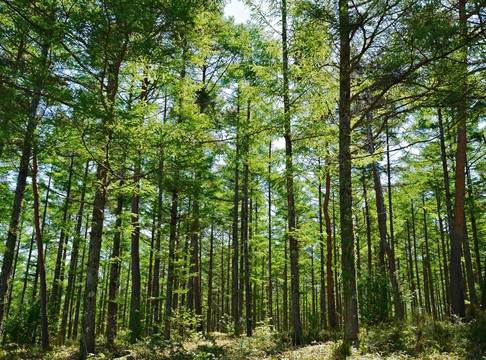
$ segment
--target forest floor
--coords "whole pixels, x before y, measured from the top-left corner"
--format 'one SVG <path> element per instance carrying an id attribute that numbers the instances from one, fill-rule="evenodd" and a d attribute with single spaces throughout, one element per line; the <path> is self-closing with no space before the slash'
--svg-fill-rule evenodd
<path id="1" fill-rule="evenodd" d="M 120 360 L 255 360 L 259 359 L 274 360 L 316 360 L 320 359 L 339 360 L 362 360 L 381 359 L 400 360 L 408 359 L 453 360 L 486 359 L 486 318 L 467 324 L 463 323 L 437 322 L 428 320 L 412 324 L 403 324 L 396 326 L 389 324 L 361 330 L 359 346 L 351 346 L 341 342 L 339 333 L 327 331 L 306 334 L 307 345 L 300 347 L 293 347 L 289 334 L 272 332 L 268 326 L 263 326 L 256 329 L 252 337 L 242 336 L 238 338 L 221 333 L 213 333 L 204 337 L 189 333 L 182 333 L 178 341 L 164 341 L 158 338 L 150 337 L 134 345 L 126 345 L 122 335 L 114 353 L 100 346 L 98 354 L 91 356 L 93 360 L 115 359 Z M 50 351 L 42 352 L 36 347 L 24 347 L 12 344 L 8 344 L 0 348 L 0 360 L 32 360 L 36 359 L 69 360 L 77 359 L 78 346 L 74 343 L 69 346 L 53 346 Z M 98 339 L 101 344 L 103 339 Z"/>

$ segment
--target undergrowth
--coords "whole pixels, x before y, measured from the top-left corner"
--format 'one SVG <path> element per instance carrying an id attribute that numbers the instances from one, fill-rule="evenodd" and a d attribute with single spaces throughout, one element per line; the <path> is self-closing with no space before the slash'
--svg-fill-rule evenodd
<path id="1" fill-rule="evenodd" d="M 220 333 L 192 336 L 183 341 L 180 337 L 174 340 L 166 341 L 158 335 L 148 337 L 134 345 L 128 345 L 123 333 L 117 340 L 115 349 L 109 350 L 101 346 L 103 339 L 99 339 L 98 353 L 91 356 L 93 360 L 115 359 L 134 360 L 213 360 L 294 359 L 303 360 L 326 359 L 335 360 L 382 359 L 470 359 L 475 360 L 486 359 L 486 315 L 482 315 L 470 322 L 435 321 L 429 317 L 419 316 L 406 323 L 386 323 L 367 328 L 361 328 L 359 345 L 356 349 L 340 339 L 340 333 L 335 331 L 312 330 L 304 333 L 304 340 L 307 344 L 298 348 L 293 345 L 291 332 L 277 332 L 269 325 L 263 324 L 255 329 L 252 337 L 241 336 L 237 337 Z M 42 352 L 38 346 L 27 346 L 10 342 L 0 347 L 0 360 L 41 359 L 77 359 L 78 344 L 74 343 L 70 346 L 54 347 L 49 352 Z"/>

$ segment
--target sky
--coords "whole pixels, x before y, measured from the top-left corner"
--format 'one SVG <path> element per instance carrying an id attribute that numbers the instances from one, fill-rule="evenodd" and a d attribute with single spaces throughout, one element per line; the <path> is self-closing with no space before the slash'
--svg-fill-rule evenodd
<path id="1" fill-rule="evenodd" d="M 226 6 L 225 7 L 224 12 L 225 16 L 229 17 L 233 17 L 235 19 L 235 23 L 244 23 L 250 19 L 250 9 L 245 5 L 243 1 L 239 0 L 230 0 Z"/>

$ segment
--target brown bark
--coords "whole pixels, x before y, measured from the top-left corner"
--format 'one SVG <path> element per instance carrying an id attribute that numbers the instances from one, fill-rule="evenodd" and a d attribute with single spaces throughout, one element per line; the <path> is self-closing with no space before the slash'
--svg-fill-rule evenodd
<path id="1" fill-rule="evenodd" d="M 65 261 L 63 261 L 63 254 L 65 247 L 65 243 L 67 240 L 65 227 L 67 223 L 69 207 L 71 200 L 71 188 L 74 159 L 74 153 L 70 157 L 70 165 L 68 178 L 68 182 L 66 188 L 66 196 L 63 208 L 63 215 L 60 235 L 59 239 L 58 248 L 51 294 L 49 301 L 49 317 L 51 322 L 57 322 L 60 310 L 62 291 L 63 274 L 65 265 Z"/>
<path id="2" fill-rule="evenodd" d="M 326 172 L 326 186 L 324 202 L 323 206 L 323 210 L 325 219 L 326 229 L 326 235 L 327 257 L 326 261 L 327 275 L 327 292 L 328 314 L 328 320 L 330 328 L 335 328 L 337 325 L 334 290 L 333 283 L 333 257 L 331 223 L 329 213 L 330 187 L 330 174 L 328 169 Z"/>
<path id="3" fill-rule="evenodd" d="M 452 313 L 460 317 L 465 317 L 465 306 L 461 273 L 461 248 L 466 239 L 465 234 L 464 212 L 465 196 L 465 169 L 467 140 L 466 131 L 466 104 L 464 98 L 458 103 L 457 136 L 457 144 L 455 174 L 455 194 L 453 235 L 451 239 L 450 268 L 450 284 Z M 459 8 L 461 35 L 464 40 L 467 35 L 465 0 L 459 0 Z M 461 63 L 460 68 L 464 75 L 461 79 L 461 90 L 462 96 L 465 96 L 467 67 L 467 51 L 465 48 L 461 57 L 462 65 Z"/>
<path id="4" fill-rule="evenodd" d="M 235 172 L 234 189 L 233 212 L 232 237 L 233 256 L 232 263 L 232 313 L 234 324 L 235 335 L 239 336 L 240 326 L 239 317 L 240 313 L 239 309 L 240 305 L 239 296 L 240 298 L 239 283 L 239 251 L 238 230 L 239 186 L 239 141 L 238 136 L 239 126 L 239 99 L 238 101 L 238 106 L 236 116 L 236 137 L 235 144 L 236 148 L 235 161 Z"/>
<path id="5" fill-rule="evenodd" d="M 272 217 L 271 213 L 272 209 L 272 198 L 271 193 L 272 187 L 271 180 L 272 158 L 272 143 L 270 140 L 269 144 L 268 161 L 268 224 L 268 316 L 270 325 L 274 325 L 273 312 L 273 295 L 272 272 Z"/>
<path id="6" fill-rule="evenodd" d="M 210 238 L 209 264 L 208 279 L 208 298 L 207 302 L 208 306 L 207 313 L 207 318 L 206 323 L 207 327 L 207 331 L 209 334 L 212 330 L 212 310 L 214 306 L 213 301 L 213 275 L 214 257 L 213 252 L 214 254 L 214 225 L 215 224 L 211 223 Z"/>
<path id="7" fill-rule="evenodd" d="M 291 278 L 291 315 L 293 331 L 293 335 L 295 344 L 301 344 L 303 340 L 302 335 L 302 328 L 300 316 L 299 264 L 299 249 L 298 240 L 296 237 L 296 220 L 293 177 L 293 157 L 291 132 L 290 109 L 289 82 L 288 76 L 289 70 L 289 64 L 287 32 L 287 0 L 282 0 L 281 6 L 282 22 L 282 43 L 283 73 L 283 92 L 284 114 L 285 164 L 285 170 L 287 198 L 287 215 Z"/>
<path id="8" fill-rule="evenodd" d="M 172 190 L 172 199 L 171 212 L 169 236 L 169 249 L 168 270 L 166 292 L 166 298 L 164 314 L 164 339 L 169 341 L 171 332 L 171 325 L 172 307 L 175 272 L 175 248 L 177 224 L 178 204 L 178 192 L 175 186 Z M 177 178 L 176 174 L 174 181 Z"/>
<path id="9" fill-rule="evenodd" d="M 339 9 L 340 67 L 339 81 L 340 85 L 339 112 L 339 183 L 341 236 L 342 262 L 343 307 L 344 317 L 344 341 L 357 341 L 359 332 L 355 265 L 354 240 L 352 213 L 351 155 L 350 151 L 351 137 L 351 73 L 350 44 L 351 28 L 349 20 L 348 0 L 338 0 Z"/>
<path id="10" fill-rule="evenodd" d="M 17 240 L 17 235 L 26 185 L 26 181 L 28 174 L 30 158 L 36 126 L 38 121 L 37 112 L 41 97 L 42 83 L 47 69 L 48 45 L 44 43 L 41 50 L 39 69 L 35 81 L 34 91 L 29 110 L 27 126 L 24 135 L 22 148 L 22 152 L 17 179 L 8 232 L 0 275 L 0 328 L 2 327 L 5 307 L 5 302 L 7 298 L 15 252 L 15 247 Z"/>
<path id="11" fill-rule="evenodd" d="M 108 183 L 106 164 L 98 164 L 97 175 L 98 184 L 93 204 L 92 223 L 90 237 L 86 275 L 82 325 L 82 329 L 80 339 L 80 351 L 82 359 L 86 359 L 89 353 L 95 353 L 95 324 L 97 292 L 97 287 L 99 271 L 101 246 L 106 198 L 106 194 Z"/>
<path id="12" fill-rule="evenodd" d="M 245 286 L 245 302 L 246 332 L 248 337 L 252 336 L 252 295 L 250 282 L 249 255 L 249 242 L 248 229 L 249 225 L 248 202 L 249 172 L 249 139 L 247 134 L 245 132 L 243 142 L 243 190 L 242 188 L 243 195 L 241 209 L 241 240 L 243 247 L 244 266 Z M 247 108 L 247 114 L 246 125 L 248 126 L 250 118 L 250 101 L 248 101 Z"/>
<path id="13" fill-rule="evenodd" d="M 76 266 L 79 254 L 79 246 L 81 238 L 81 231 L 84 208 L 84 202 L 86 191 L 87 179 L 89 167 L 89 161 L 86 163 L 80 200 L 80 206 L 78 210 L 77 218 L 70 260 L 70 266 L 68 274 L 68 281 L 64 301 L 61 324 L 59 334 L 60 344 L 64 344 L 65 340 L 67 323 L 71 300 L 72 300 L 71 293 L 73 292 L 75 285 Z"/>
<path id="14" fill-rule="evenodd" d="M 42 232 L 40 222 L 40 211 L 39 196 L 37 182 L 38 167 L 37 162 L 36 150 L 34 148 L 33 155 L 32 181 L 34 204 L 34 220 L 38 257 L 38 265 L 40 281 L 41 318 L 42 346 L 44 351 L 48 349 L 49 345 L 48 323 L 47 312 L 47 299 L 46 276 L 45 270 L 43 249 Z"/>
<path id="15" fill-rule="evenodd" d="M 119 287 L 120 275 L 120 267 L 121 263 L 120 254 L 121 230 L 122 223 L 123 201 L 123 196 L 119 194 L 117 201 L 117 206 L 114 214 L 116 219 L 114 233 L 111 260 L 111 265 L 109 285 L 108 301 L 107 320 L 106 327 L 107 347 L 111 349 L 114 347 L 114 342 L 117 332 L 117 318 L 118 304 L 116 300 Z"/>
<path id="16" fill-rule="evenodd" d="M 326 294 L 327 296 L 325 280 L 324 261 L 324 248 L 325 244 L 323 224 L 323 210 L 322 189 L 321 178 L 322 174 L 321 169 L 321 158 L 318 159 L 319 163 L 318 170 L 319 170 L 318 177 L 318 184 L 319 216 L 319 233 L 320 255 L 320 288 L 321 292 L 320 297 L 320 316 L 322 327 L 325 328 L 327 327 L 326 310 Z M 331 282 L 332 280 L 332 273 L 331 275 Z M 327 227 L 326 230 L 327 233 Z"/>

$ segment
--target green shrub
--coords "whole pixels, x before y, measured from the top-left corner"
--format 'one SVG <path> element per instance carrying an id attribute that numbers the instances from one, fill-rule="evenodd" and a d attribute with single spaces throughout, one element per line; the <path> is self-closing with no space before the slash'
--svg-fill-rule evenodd
<path id="1" fill-rule="evenodd" d="M 344 360 L 349 356 L 351 355 L 351 344 L 347 341 L 339 341 L 334 345 L 332 349 L 332 353 L 330 359 L 333 360 Z"/>
<path id="2" fill-rule="evenodd" d="M 34 340 L 34 334 L 38 334 L 37 338 L 39 338 L 41 333 L 40 326 L 40 301 L 37 301 L 29 305 L 24 305 L 24 308 L 20 311 L 12 311 L 4 326 L 5 335 L 9 341 L 21 345 L 33 344 Z"/>
<path id="3" fill-rule="evenodd" d="M 469 347 L 471 355 L 476 358 L 481 359 L 486 355 L 486 315 L 483 314 L 469 324 L 468 335 L 469 343 Z"/>
<path id="4" fill-rule="evenodd" d="M 387 278 L 379 275 L 367 276 L 369 275 L 363 275 L 358 282 L 358 295 L 359 299 L 358 303 L 361 323 L 364 325 L 375 325 L 388 319 L 390 312 L 390 304 L 391 288 Z"/>
<path id="5" fill-rule="evenodd" d="M 391 324 L 383 324 L 372 328 L 365 332 L 362 332 L 360 339 L 360 351 L 363 353 L 377 353 L 383 355 L 388 355 L 397 352 L 408 352 L 409 349 L 413 347 L 414 340 L 412 332 L 408 329 L 406 325 L 394 326 Z"/>

